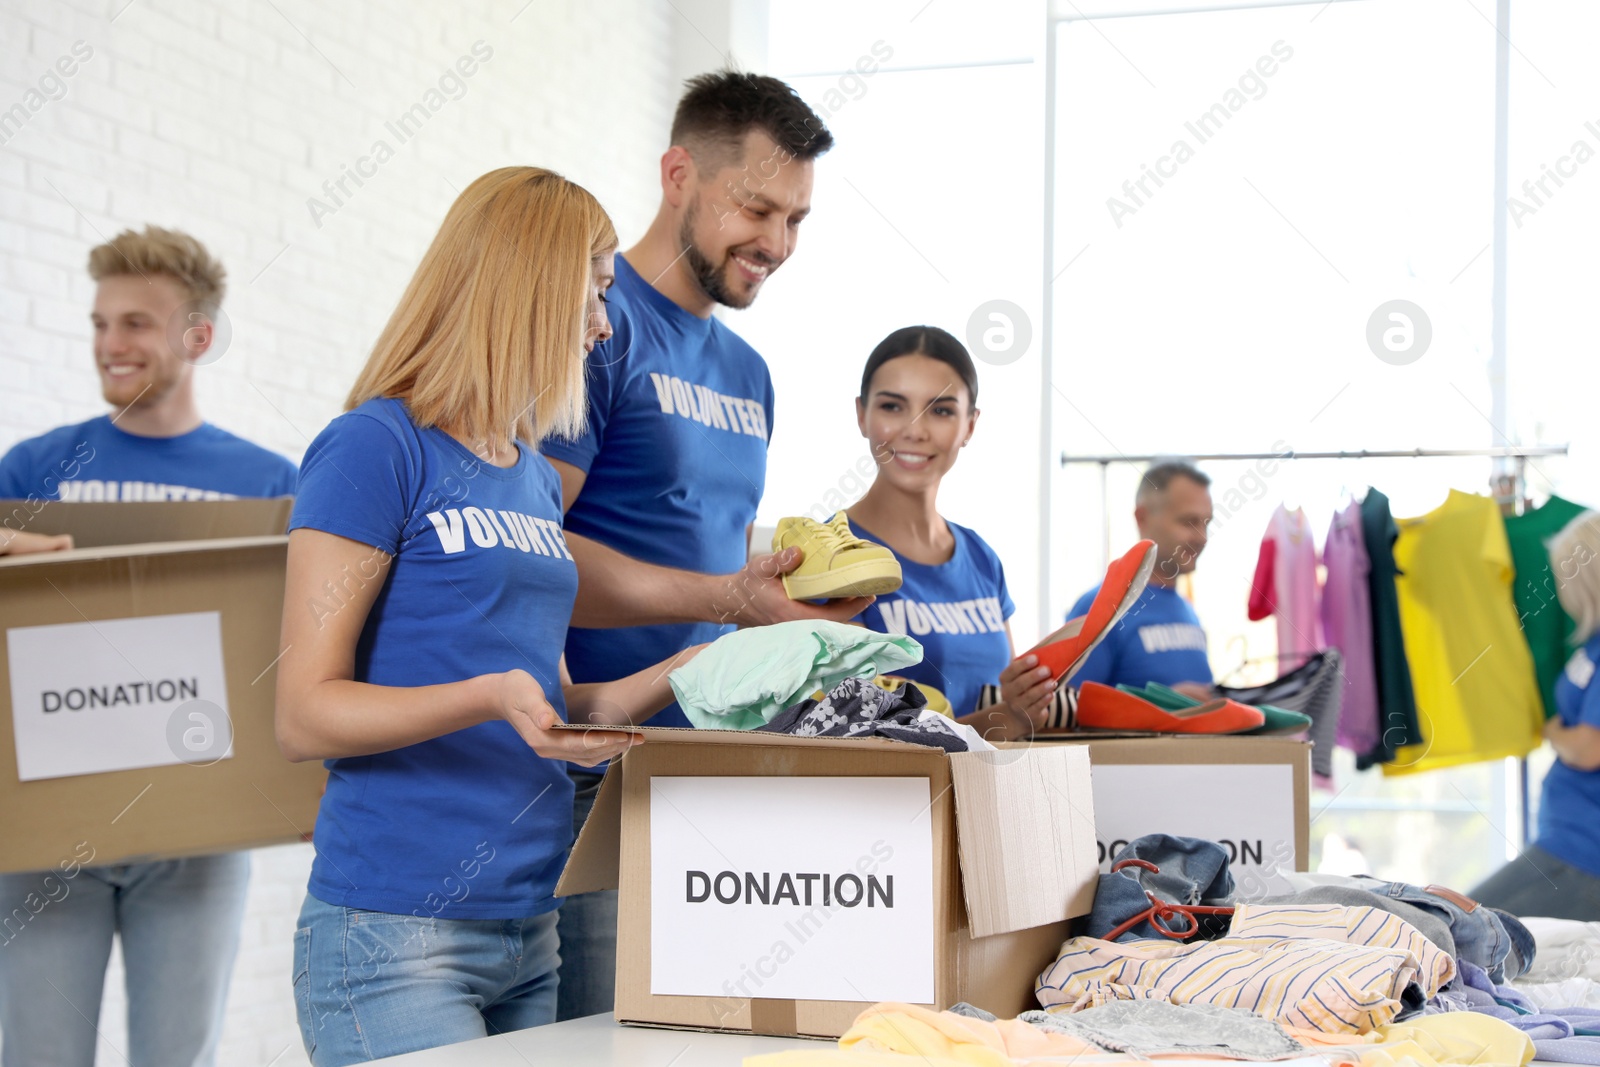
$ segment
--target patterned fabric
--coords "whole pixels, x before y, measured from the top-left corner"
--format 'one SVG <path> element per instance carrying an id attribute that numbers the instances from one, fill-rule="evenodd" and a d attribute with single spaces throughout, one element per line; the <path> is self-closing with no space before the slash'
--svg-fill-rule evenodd
<path id="1" fill-rule="evenodd" d="M 969 739 L 957 723 L 926 708 L 926 698 L 913 682 L 902 683 L 896 690 L 884 690 L 868 678 L 847 678 L 836 685 L 823 697 L 806 700 L 779 714 L 758 730 L 805 736 L 847 737 L 878 736 L 958 752 L 969 751 Z"/>
<path id="2" fill-rule="evenodd" d="M 688 721 L 698 729 L 756 730 L 816 692 L 828 690 L 845 678 L 867 679 L 892 673 L 922 658 L 921 646 L 910 637 L 877 633 L 857 626 L 823 620 L 798 620 L 735 630 L 720 637 L 686 664 L 669 673 L 668 680 Z"/>
<path id="3" fill-rule="evenodd" d="M 1456 975 L 1455 958 L 1436 946 L 1410 924 L 1385 909 L 1354 906 L 1309 904 L 1305 905 L 1242 905 L 1237 908 L 1229 933 L 1230 938 L 1323 938 L 1360 946 L 1394 948 L 1404 951 L 1417 960 L 1421 971 L 1420 983 L 1434 992 Z"/>
<path id="4" fill-rule="evenodd" d="M 1455 974 L 1454 961 L 1397 916 L 1372 908 L 1240 905 L 1228 938 L 1185 945 L 1164 940 L 1117 943 L 1079 937 L 1066 941 L 1058 960 L 1039 977 L 1035 993 L 1042 1007 L 1079 1011 L 1123 1000 L 1163 1000 L 1178 1004 L 1210 1004 L 1255 1012 L 1286 1025 L 1338 1033 L 1364 1033 L 1418 1010 Z"/>

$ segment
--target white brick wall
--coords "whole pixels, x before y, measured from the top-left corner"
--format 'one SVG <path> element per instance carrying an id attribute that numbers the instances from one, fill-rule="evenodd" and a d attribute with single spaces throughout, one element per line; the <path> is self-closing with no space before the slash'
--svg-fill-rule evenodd
<path id="1" fill-rule="evenodd" d="M 473 3 L 440 7 L 422 1 L 320 5 L 304 0 L 205 4 L 143 0 L 70 0 L 0 13 L 0 112 L 19 102 L 79 40 L 94 51 L 66 81 L 66 96 L 43 103 L 0 147 L 0 372 L 7 384 L 0 406 L 0 446 L 101 410 L 89 358 L 87 315 L 93 288 L 83 270 L 89 248 L 127 226 L 154 222 L 186 229 L 202 239 L 228 268 L 232 345 L 200 378 L 201 408 L 212 421 L 295 458 L 333 414 L 449 203 L 476 175 L 510 162 L 549 165 L 587 186 L 608 206 L 625 240 L 641 233 L 656 208 L 656 165 L 676 93 L 670 79 L 673 10 L 664 0 Z M 494 54 L 403 145 L 386 129 L 481 40 Z M 382 137 L 396 153 L 343 204 L 315 225 L 306 202 Z"/>
<path id="2" fill-rule="evenodd" d="M 512 163 L 551 166 L 589 188 L 609 208 L 625 243 L 642 234 L 658 202 L 656 167 L 677 92 L 671 78 L 675 14 L 667 0 L 545 0 L 438 4 L 425 0 L 319 3 L 308 0 L 37 0 L 0 9 L 0 115 L 21 101 L 80 40 L 94 51 L 65 82 L 66 91 L 0 135 L 0 451 L 17 440 L 101 412 L 86 321 L 94 289 L 84 270 L 89 248 L 123 228 L 151 222 L 185 229 L 203 240 L 228 268 L 232 343 L 221 359 L 200 371 L 201 409 L 211 421 L 298 460 L 310 438 L 337 412 L 350 383 L 456 192 L 485 170 Z M 310 865 L 310 845 L 259 850 L 219 1062 L 230 1067 L 304 1064 L 289 988 L 291 935 Z M 479 40 L 494 50 L 491 58 L 402 146 L 385 130 Z M 397 154 L 317 228 L 305 203 L 382 136 Z M 125 1053 L 125 1002 L 120 961 L 113 957 L 102 1018 L 102 1032 Z M 103 1040 L 100 1063 L 125 1062 Z"/>

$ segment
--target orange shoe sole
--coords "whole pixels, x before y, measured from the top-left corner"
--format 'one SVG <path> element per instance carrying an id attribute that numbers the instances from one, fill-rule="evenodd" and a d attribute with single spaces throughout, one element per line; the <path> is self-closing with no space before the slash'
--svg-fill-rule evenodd
<path id="1" fill-rule="evenodd" d="M 1232 734 L 1260 728 L 1266 717 L 1257 709 L 1225 699 L 1218 699 L 1176 712 L 1169 712 L 1131 693 L 1094 682 L 1085 682 L 1079 690 L 1077 717 L 1079 727 L 1089 729 L 1189 734 Z"/>
<path id="2" fill-rule="evenodd" d="M 1151 540 L 1142 540 L 1109 567 L 1099 590 L 1086 615 L 1069 621 L 1029 651 L 1039 658 L 1040 664 L 1051 669 L 1054 681 L 1059 685 L 1072 677 L 1109 632 L 1127 613 L 1142 594 L 1154 569 L 1157 545 Z"/>

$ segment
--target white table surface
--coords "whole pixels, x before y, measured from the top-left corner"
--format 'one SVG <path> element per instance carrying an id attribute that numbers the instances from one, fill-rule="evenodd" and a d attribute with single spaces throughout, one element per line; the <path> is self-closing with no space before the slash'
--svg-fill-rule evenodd
<path id="1" fill-rule="evenodd" d="M 715 1034 L 617 1025 L 610 1013 L 451 1045 L 372 1062 L 411 1067 L 595 1067 L 622 1065 L 641 1067 L 739 1067 L 744 1057 L 796 1049 L 827 1049 L 836 1047 L 835 1042 L 729 1034 Z M 1135 1060 L 1109 1056 L 1085 1058 L 1137 1064 Z M 1555 1061 L 1536 1061 L 1529 1067 L 1567 1067 Z M 1206 1060 L 1200 1067 L 1215 1067 L 1220 1061 Z M 1262 1067 L 1241 1062 L 1239 1067 Z"/>
<path id="2" fill-rule="evenodd" d="M 617 1025 L 610 1013 L 460 1043 L 375 1061 L 405 1067 L 606 1067 L 620 1064 L 641 1067 L 739 1067 L 744 1057 L 795 1049 L 829 1049 L 834 1042 L 728 1034 L 712 1034 Z"/>

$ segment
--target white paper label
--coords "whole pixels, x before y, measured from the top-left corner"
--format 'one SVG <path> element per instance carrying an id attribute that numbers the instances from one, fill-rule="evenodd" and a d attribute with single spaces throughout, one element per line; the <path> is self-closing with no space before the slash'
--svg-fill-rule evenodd
<path id="1" fill-rule="evenodd" d="M 1295 834 L 1293 768 L 1286 765 L 1093 765 L 1092 771 L 1096 833 L 1102 872 L 1109 870 L 1110 858 L 1132 840 L 1153 833 L 1212 840 L 1227 849 L 1238 900 L 1249 900 L 1273 893 L 1292 893 L 1292 887 L 1276 873 L 1278 868 L 1295 869 Z"/>
<path id="2" fill-rule="evenodd" d="M 928 778 L 655 777 L 651 781 L 651 992 L 657 995 L 926 1003 L 934 1000 L 933 859 Z"/>
<path id="3" fill-rule="evenodd" d="M 18 776 L 23 781 L 185 763 L 204 765 L 232 756 L 232 731 L 229 719 L 219 613 L 214 611 L 8 629 L 6 634 Z"/>

